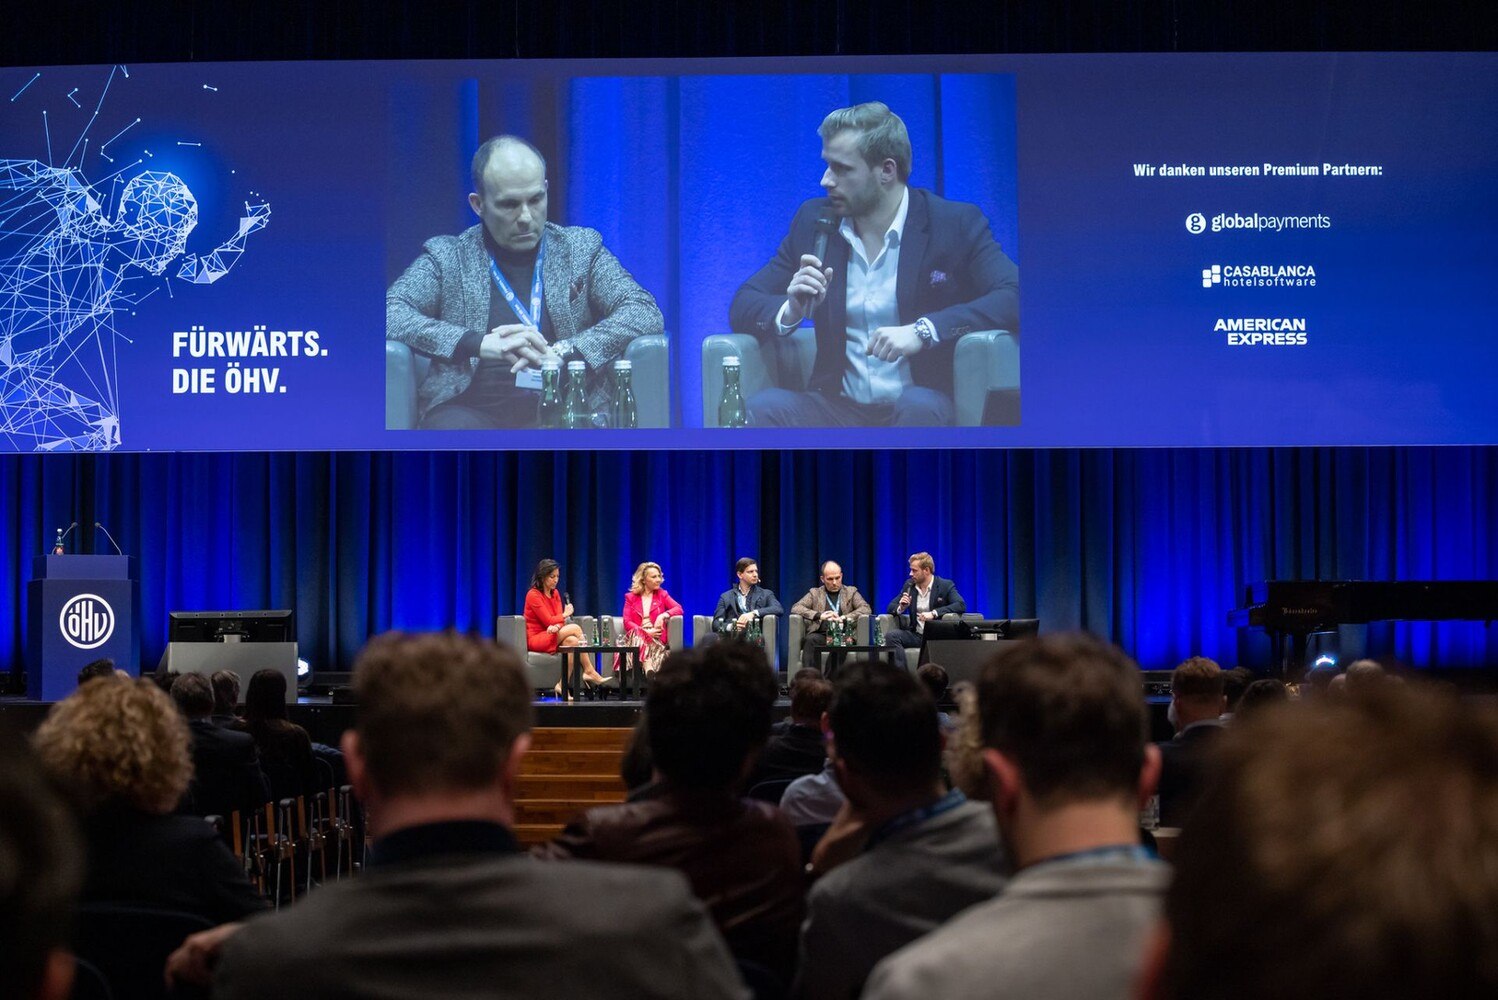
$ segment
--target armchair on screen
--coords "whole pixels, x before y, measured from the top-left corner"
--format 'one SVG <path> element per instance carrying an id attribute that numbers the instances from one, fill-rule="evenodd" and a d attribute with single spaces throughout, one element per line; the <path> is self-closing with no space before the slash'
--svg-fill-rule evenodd
<path id="1" fill-rule="evenodd" d="M 496 618 L 496 639 L 520 654 L 527 668 L 530 684 L 533 691 L 550 693 L 553 687 L 561 680 L 562 658 L 559 653 L 543 653 L 527 651 L 525 621 L 522 615 L 501 615 Z M 592 637 L 595 621 L 592 616 L 575 616 L 571 619 L 582 628 L 585 637 Z M 599 664 L 600 670 L 609 664 Z"/>
<path id="2" fill-rule="evenodd" d="M 746 400 L 763 389 L 776 387 L 805 392 L 816 356 L 814 329 L 803 326 L 787 337 L 761 341 L 747 334 L 722 334 L 705 337 L 702 348 L 703 427 L 718 427 L 718 406 L 723 386 L 722 359 L 728 356 L 739 356 L 742 392 Z M 956 426 L 1005 426 L 1019 424 L 1020 359 L 1018 341 L 1006 331 L 981 331 L 964 334 L 955 344 L 953 360 L 955 419 Z"/>
<path id="3" fill-rule="evenodd" d="M 808 622 L 798 614 L 790 614 L 787 629 L 787 657 L 788 673 L 792 674 L 801 667 L 803 651 Z M 869 645 L 872 617 L 865 615 L 855 619 L 854 636 L 854 645 Z"/>
<path id="4" fill-rule="evenodd" d="M 777 615 L 767 615 L 761 618 L 761 625 L 763 640 L 763 647 L 770 662 L 771 669 L 778 672 L 777 655 L 777 637 L 779 626 Z M 711 615 L 694 615 L 693 620 L 693 645 L 701 645 L 705 639 L 713 633 Z"/>
<path id="5" fill-rule="evenodd" d="M 907 668 L 911 674 L 915 674 L 919 666 L 920 647 L 904 649 Z M 898 627 L 895 616 L 887 614 L 879 614 L 878 617 L 881 633 L 885 635 Z M 985 615 L 975 612 L 969 612 L 961 615 L 947 614 L 942 616 L 941 620 L 948 621 L 976 621 L 983 620 Z"/>
<path id="6" fill-rule="evenodd" d="M 633 386 L 637 404 L 639 428 L 664 428 L 669 426 L 670 413 L 668 337 L 664 335 L 639 336 L 630 342 L 623 355 L 633 366 Z M 426 376 L 430 361 L 428 357 L 412 350 L 406 344 L 386 340 L 386 427 L 393 430 L 412 429 L 417 425 L 417 387 Z"/>

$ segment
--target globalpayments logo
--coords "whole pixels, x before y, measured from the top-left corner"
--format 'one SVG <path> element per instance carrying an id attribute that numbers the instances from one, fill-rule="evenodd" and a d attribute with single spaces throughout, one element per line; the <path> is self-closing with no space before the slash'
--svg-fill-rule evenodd
<path id="1" fill-rule="evenodd" d="M 1288 264 L 1280 265 L 1258 264 L 1215 264 L 1201 270 L 1202 286 L 1209 289 L 1216 286 L 1231 287 L 1249 287 L 1282 288 L 1314 287 L 1318 283 L 1314 266 L 1307 264 Z"/>
<path id="2" fill-rule="evenodd" d="M 1332 228 L 1332 218 L 1323 214 L 1303 216 L 1282 216 L 1266 215 L 1255 212 L 1245 215 L 1237 213 L 1218 213 L 1209 220 L 1203 213 L 1196 212 L 1187 216 L 1185 223 L 1188 232 L 1197 235 L 1205 233 L 1209 228 L 1214 233 L 1230 230 L 1277 232 L 1293 230 L 1326 229 Z"/>
<path id="3" fill-rule="evenodd" d="M 78 649 L 91 650 L 103 645 L 112 636 L 115 626 L 115 614 L 109 603 L 99 596 L 85 593 L 75 595 L 66 602 L 60 612 L 59 621 L 60 630 L 65 640 Z"/>

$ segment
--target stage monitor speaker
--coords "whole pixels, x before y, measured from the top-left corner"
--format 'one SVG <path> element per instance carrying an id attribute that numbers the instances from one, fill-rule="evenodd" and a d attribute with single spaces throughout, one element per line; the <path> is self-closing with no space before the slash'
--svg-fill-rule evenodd
<path id="1" fill-rule="evenodd" d="M 970 638 L 928 638 L 925 643 L 926 662 L 935 663 L 947 670 L 949 684 L 955 684 L 960 681 L 976 683 L 984 666 L 995 656 L 1023 640 L 1000 639 L 990 633 Z M 932 622 L 927 625 L 928 630 L 936 623 Z"/>
<path id="2" fill-rule="evenodd" d="M 297 696 L 297 642 L 169 642 L 161 660 L 170 674 L 192 673 L 211 674 L 220 670 L 228 670 L 239 676 L 242 692 L 246 691 L 253 674 L 264 669 L 276 670 L 286 677 L 286 703 L 295 703 Z"/>

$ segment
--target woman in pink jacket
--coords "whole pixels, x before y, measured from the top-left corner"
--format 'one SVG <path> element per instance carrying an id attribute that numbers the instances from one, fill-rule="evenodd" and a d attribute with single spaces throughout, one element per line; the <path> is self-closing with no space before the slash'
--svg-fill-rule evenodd
<path id="1" fill-rule="evenodd" d="M 639 660 L 645 673 L 650 674 L 659 669 L 667 653 L 668 643 L 667 621 L 671 616 L 683 616 L 682 606 L 662 588 L 663 574 L 660 566 L 653 562 L 643 562 L 636 568 L 630 589 L 625 598 L 623 616 L 626 640 L 639 646 Z"/>

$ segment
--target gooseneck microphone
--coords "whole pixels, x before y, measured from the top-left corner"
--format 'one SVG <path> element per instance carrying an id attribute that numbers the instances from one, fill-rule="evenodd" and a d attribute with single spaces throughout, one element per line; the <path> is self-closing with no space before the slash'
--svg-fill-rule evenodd
<path id="1" fill-rule="evenodd" d="M 66 539 L 78 526 L 78 522 L 75 521 L 65 530 L 61 528 L 56 529 L 56 537 L 52 554 L 56 555 L 60 555 L 65 553 L 64 543 Z"/>
<path id="2" fill-rule="evenodd" d="M 117 554 L 122 556 L 123 552 L 118 544 L 107 529 L 99 522 L 95 521 L 94 526 L 97 530 L 102 531 L 115 549 Z"/>

